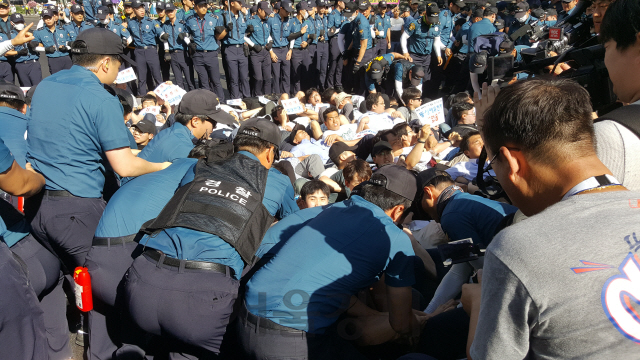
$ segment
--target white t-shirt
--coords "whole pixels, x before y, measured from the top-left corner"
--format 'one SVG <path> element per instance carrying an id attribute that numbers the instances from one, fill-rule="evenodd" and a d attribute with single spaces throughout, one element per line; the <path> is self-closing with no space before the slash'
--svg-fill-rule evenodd
<path id="1" fill-rule="evenodd" d="M 325 140 L 327 136 L 331 135 L 336 134 L 343 138 L 345 140 L 351 140 L 356 139 L 357 124 L 349 124 L 347 125 L 343 125 L 337 130 L 327 130 L 323 132 L 323 136 L 322 139 Z"/>
<path id="2" fill-rule="evenodd" d="M 417 171 L 422 171 L 427 169 L 431 167 L 429 163 L 432 157 L 431 153 L 427 151 L 423 151 L 421 157 L 419 161 L 414 167 L 413 169 Z M 402 153 L 405 157 L 409 155 L 409 154 L 413 149 L 413 147 L 404 147 Z M 399 156 L 398 157 L 394 157 L 394 162 L 397 163 Z"/>
<path id="3" fill-rule="evenodd" d="M 376 133 L 382 130 L 387 130 L 393 128 L 394 124 L 394 120 L 388 113 L 379 114 L 371 111 L 366 113 L 358 119 L 358 125 L 364 117 L 368 117 L 369 119 L 368 125 L 369 129 Z"/>

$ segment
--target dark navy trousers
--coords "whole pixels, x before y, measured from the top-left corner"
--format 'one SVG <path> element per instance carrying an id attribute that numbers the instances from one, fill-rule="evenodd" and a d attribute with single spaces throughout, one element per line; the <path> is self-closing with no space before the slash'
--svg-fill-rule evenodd
<path id="1" fill-rule="evenodd" d="M 329 58 L 329 44 L 326 42 L 318 42 L 317 47 L 315 64 L 316 62 L 316 69 L 318 77 L 317 85 L 320 90 L 323 90 L 325 87 L 327 75 L 327 69 Z"/>
<path id="2" fill-rule="evenodd" d="M 329 50 L 330 50 L 329 59 L 329 67 L 326 84 L 326 88 L 334 88 L 338 86 L 342 86 L 343 61 L 338 45 L 338 35 L 336 35 L 330 39 Z"/>
<path id="3" fill-rule="evenodd" d="M 291 72 L 292 92 L 293 96 L 294 94 L 302 89 L 301 84 L 301 80 L 307 75 L 308 69 L 311 63 L 311 59 L 309 53 L 307 49 L 300 49 L 294 48 L 292 53 L 291 62 Z"/>
<path id="4" fill-rule="evenodd" d="M 220 80 L 220 72 L 218 60 L 218 50 L 212 50 L 210 51 L 199 51 L 193 54 L 193 61 L 194 67 L 200 81 L 202 87 L 215 93 L 222 102 L 225 98 L 224 93 Z M 209 82 L 213 83 L 213 87 L 212 89 Z"/>
<path id="5" fill-rule="evenodd" d="M 244 54 L 243 45 L 223 45 L 223 51 L 225 54 L 225 60 L 227 63 L 227 87 L 229 91 L 231 100 L 240 98 L 251 97 L 249 82 L 249 66 L 248 59 Z"/>
<path id="6" fill-rule="evenodd" d="M 249 58 L 255 84 L 251 92 L 254 97 L 270 93 L 271 89 L 271 60 L 270 53 L 264 47 L 260 52 L 256 53 L 252 49 Z"/>
<path id="7" fill-rule="evenodd" d="M 318 82 L 317 65 L 317 44 L 310 44 L 307 46 L 308 58 L 309 56 L 308 65 L 306 69 L 306 73 L 301 80 L 301 87 L 303 92 L 312 87 L 318 87 L 317 82 Z"/>
<path id="8" fill-rule="evenodd" d="M 187 53 L 181 50 L 176 50 L 171 52 L 171 68 L 175 78 L 176 85 L 187 91 L 190 91 L 195 89 L 192 76 L 193 74 L 193 63 L 191 59 L 187 55 Z"/>
<path id="9" fill-rule="evenodd" d="M 276 55 L 278 57 L 278 61 L 275 63 L 271 63 L 272 69 L 272 77 L 273 81 L 272 92 L 277 94 L 282 93 L 290 94 L 290 72 L 291 64 L 290 60 L 287 60 L 286 58 L 289 48 L 286 46 L 282 47 L 276 48 L 271 49 Z"/>
<path id="10" fill-rule="evenodd" d="M 62 56 L 60 57 L 52 57 L 48 58 L 48 63 L 50 74 L 54 74 L 62 70 L 71 68 L 73 64 L 72 63 L 70 56 Z"/>
<path id="11" fill-rule="evenodd" d="M 376 47 L 375 56 L 381 56 L 387 53 L 388 49 L 387 48 L 387 43 L 388 45 L 386 38 L 378 38 L 377 41 Z"/>
<path id="12" fill-rule="evenodd" d="M 47 339 L 49 359 L 67 359 L 73 356 L 69 345 L 68 328 L 66 313 L 66 298 L 61 286 L 63 279 L 58 258 L 43 246 L 31 235 L 27 236 L 12 246 L 11 251 L 22 259 L 27 266 L 29 282 L 38 298 L 40 307 L 42 310 Z"/>
<path id="13" fill-rule="evenodd" d="M 235 302 L 238 296 L 239 281 L 234 279 L 229 273 L 225 275 L 211 270 L 193 269 L 185 269 L 184 265 L 173 267 L 163 264 L 165 257 L 163 253 L 158 261 L 151 260 L 144 254 L 136 258 L 124 277 L 125 301 L 128 312 L 135 324 L 147 333 L 162 337 L 163 343 L 168 344 L 168 350 L 173 353 L 180 353 L 183 358 L 207 358 L 219 353 L 223 337 L 226 331 Z"/>
<path id="14" fill-rule="evenodd" d="M 10 63 L 6 61 L 0 61 L 0 80 L 3 80 L 7 82 L 14 83 L 14 76 L 12 67 Z"/>
<path id="15" fill-rule="evenodd" d="M 143 48 L 136 48 L 134 51 L 134 59 L 137 65 L 138 87 L 138 96 L 144 96 L 148 91 L 152 91 L 155 89 L 154 84 L 147 84 L 147 71 L 150 71 L 153 78 L 157 85 L 163 82 L 158 54 L 155 46 L 151 47 Z"/>
<path id="16" fill-rule="evenodd" d="M 15 70 L 18 76 L 19 82 L 21 87 L 30 87 L 38 85 L 42 78 L 42 74 L 41 67 L 39 62 L 36 58 L 35 60 L 29 60 L 24 62 L 16 63 L 15 66 Z"/>
<path id="17" fill-rule="evenodd" d="M 0 357 L 7 359 L 27 360 L 48 358 L 48 350 L 46 333 L 43 315 L 38 299 L 27 277 L 27 268 L 23 261 L 15 256 L 9 249 L 4 242 L 0 242 L 0 289 L 2 289 L 0 299 Z"/>

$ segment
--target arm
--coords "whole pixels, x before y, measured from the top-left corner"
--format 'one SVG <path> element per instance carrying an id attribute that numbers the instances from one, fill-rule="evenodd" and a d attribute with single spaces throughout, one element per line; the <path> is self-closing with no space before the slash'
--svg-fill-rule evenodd
<path id="1" fill-rule="evenodd" d="M 358 133 L 364 130 L 369 129 L 368 123 L 369 121 L 369 117 L 367 116 L 359 120 L 358 125 L 356 133 Z"/>
<path id="2" fill-rule="evenodd" d="M 364 56 L 367 49 L 368 40 L 367 39 L 363 39 L 361 40 L 360 41 L 360 46 L 357 62 L 361 62 Z"/>
<path id="3" fill-rule="evenodd" d="M 403 32 L 400 40 L 401 46 L 403 53 L 404 54 L 408 54 L 407 45 L 407 41 L 409 37 L 409 33 L 408 35 L 406 31 L 404 32 Z"/>
<path id="4" fill-rule="evenodd" d="M 389 305 L 389 322 L 394 331 L 405 337 L 417 337 L 420 333 L 420 325 L 415 318 L 411 307 L 412 299 L 412 294 L 411 287 L 394 287 L 387 285 L 386 288 L 388 307 Z"/>
<path id="5" fill-rule="evenodd" d="M 461 300 L 464 309 L 470 317 L 469 329 L 466 348 L 467 359 L 472 360 L 470 353 L 470 350 L 474 340 L 477 327 L 481 304 L 481 284 L 465 284 L 462 288 L 462 295 Z"/>
<path id="6" fill-rule="evenodd" d="M 26 170 L 19 166 L 14 160 L 12 163 L 10 168 L 4 172 L 0 173 L 0 189 L 14 196 L 23 196 L 27 197 L 37 194 L 45 184 L 45 178 L 40 174 L 32 170 L 30 165 L 27 163 L 27 168 L 31 170 Z"/>
<path id="7" fill-rule="evenodd" d="M 322 176 L 318 179 L 328 185 L 330 187 L 332 192 L 339 193 L 343 191 L 342 187 L 339 184 L 328 177 L 326 176 Z"/>
<path id="8" fill-rule="evenodd" d="M 428 313 L 432 312 L 445 302 L 456 297 L 457 294 L 461 291 L 462 287 L 473 273 L 474 269 L 467 263 L 459 263 L 453 265 L 444 277 L 438 286 L 436 291 L 428 306 L 424 311 Z"/>
<path id="9" fill-rule="evenodd" d="M 149 173 L 158 171 L 168 167 L 171 163 L 167 162 L 161 163 L 152 163 L 135 156 L 131 153 L 130 148 L 125 147 L 123 148 L 109 150 L 105 152 L 107 158 L 114 171 L 121 177 L 135 177 Z"/>

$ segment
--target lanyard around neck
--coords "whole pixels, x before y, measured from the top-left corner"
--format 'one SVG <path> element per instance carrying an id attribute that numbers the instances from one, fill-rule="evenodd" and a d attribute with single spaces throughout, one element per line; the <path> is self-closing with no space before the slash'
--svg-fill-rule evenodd
<path id="1" fill-rule="evenodd" d="M 621 186 L 621 183 L 614 177 L 610 175 L 605 174 L 602 175 L 591 177 L 581 182 L 572 188 L 563 196 L 562 200 L 565 200 L 574 195 L 579 194 L 586 191 L 593 190 L 599 188 L 614 186 Z"/>

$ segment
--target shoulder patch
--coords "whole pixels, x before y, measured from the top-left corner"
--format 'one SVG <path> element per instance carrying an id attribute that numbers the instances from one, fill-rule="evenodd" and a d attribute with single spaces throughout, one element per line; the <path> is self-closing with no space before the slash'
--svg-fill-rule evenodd
<path id="1" fill-rule="evenodd" d="M 161 27 L 159 25 L 159 24 L 156 23 L 155 26 L 157 28 Z"/>
<path id="2" fill-rule="evenodd" d="M 410 32 L 411 31 L 415 30 L 416 26 L 415 27 L 415 23 L 411 23 L 409 27 Z"/>

